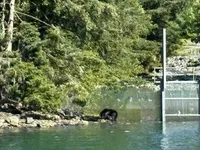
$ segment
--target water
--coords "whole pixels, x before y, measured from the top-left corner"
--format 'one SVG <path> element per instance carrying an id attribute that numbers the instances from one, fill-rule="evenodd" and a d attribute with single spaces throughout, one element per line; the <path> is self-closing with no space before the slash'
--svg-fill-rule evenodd
<path id="1" fill-rule="evenodd" d="M 198 150 L 200 146 L 200 122 L 175 122 L 167 123 L 162 129 L 162 124 L 158 122 L 144 122 L 142 123 L 129 123 L 131 124 L 123 123 L 118 123 L 113 125 L 109 124 L 92 124 L 88 126 L 72 126 L 59 128 L 49 129 L 44 129 L 4 130 L 0 130 L 0 150 Z"/>

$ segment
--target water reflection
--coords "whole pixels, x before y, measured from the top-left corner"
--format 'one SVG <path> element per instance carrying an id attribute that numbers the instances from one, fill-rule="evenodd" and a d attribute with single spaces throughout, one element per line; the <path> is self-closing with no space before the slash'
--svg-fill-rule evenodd
<path id="1" fill-rule="evenodd" d="M 70 126 L 63 128 L 58 128 L 42 130 L 23 130 L 16 132 L 11 130 L 7 131 L 1 132 L 0 137 L 0 150 L 66 150 L 192 150 L 199 149 L 200 145 L 200 122 L 168 122 L 164 125 L 160 122 L 119 122 L 115 124 L 108 124 L 104 123 L 100 124 L 91 124 L 88 126 Z"/>
<path id="2" fill-rule="evenodd" d="M 163 150 L 169 150 L 173 149 L 176 150 L 199 149 L 200 143 L 200 122 L 196 122 L 192 121 L 194 122 L 173 122 L 163 123 L 162 129 L 163 135 L 161 142 L 161 146 Z"/>

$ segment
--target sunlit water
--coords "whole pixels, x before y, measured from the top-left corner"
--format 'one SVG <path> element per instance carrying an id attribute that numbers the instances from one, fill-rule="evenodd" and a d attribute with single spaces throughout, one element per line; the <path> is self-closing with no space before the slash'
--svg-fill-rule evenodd
<path id="1" fill-rule="evenodd" d="M 59 128 L 49 129 L 41 129 L 7 130 L 0 130 L 0 150 L 200 150 L 200 122 L 168 122 L 163 128 L 161 123 L 157 122 L 143 122 L 141 123 L 118 123 L 113 125 L 109 124 L 91 124 L 88 126 L 72 126 Z"/>

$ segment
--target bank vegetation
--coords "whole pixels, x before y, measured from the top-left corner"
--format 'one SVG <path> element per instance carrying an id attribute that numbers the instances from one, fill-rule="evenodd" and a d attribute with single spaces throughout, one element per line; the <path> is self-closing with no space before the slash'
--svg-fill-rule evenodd
<path id="1" fill-rule="evenodd" d="M 143 81 L 141 76 L 150 73 L 154 65 L 159 66 L 161 58 L 162 32 L 163 27 L 167 29 L 167 42 L 168 56 L 175 55 L 177 51 L 184 43 L 184 39 L 198 38 L 200 29 L 200 2 L 192 0 L 41 0 L 2 0 L 0 4 L 0 15 L 1 17 L 0 32 L 0 104 L 3 108 L 5 104 L 14 105 L 22 105 L 21 108 L 35 111 L 54 112 L 61 108 L 64 105 L 75 104 L 82 107 L 89 105 L 88 100 L 94 90 L 105 88 L 120 88 L 131 84 L 140 85 Z M 91 100 L 95 101 L 95 97 Z"/>

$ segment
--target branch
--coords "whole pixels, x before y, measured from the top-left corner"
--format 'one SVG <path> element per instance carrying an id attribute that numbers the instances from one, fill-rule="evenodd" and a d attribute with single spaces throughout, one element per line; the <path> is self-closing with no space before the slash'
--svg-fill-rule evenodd
<path id="1" fill-rule="evenodd" d="M 16 16 L 22 23 L 23 21 L 19 16 L 17 13 L 15 13 Z"/>
<path id="2" fill-rule="evenodd" d="M 48 26 L 53 27 L 53 26 L 35 17 L 21 12 L 15 11 L 16 13 L 29 17 L 38 21 Z"/>
<path id="3" fill-rule="evenodd" d="M 9 98 L 5 99 L 0 100 L 0 105 L 6 103 L 17 104 L 21 103 L 17 101 Z"/>

